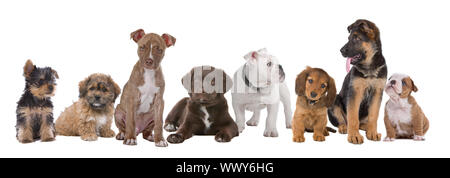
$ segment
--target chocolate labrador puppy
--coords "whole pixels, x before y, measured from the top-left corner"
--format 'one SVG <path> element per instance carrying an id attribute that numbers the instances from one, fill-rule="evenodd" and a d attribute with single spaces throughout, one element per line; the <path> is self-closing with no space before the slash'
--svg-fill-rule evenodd
<path id="1" fill-rule="evenodd" d="M 176 133 L 168 136 L 167 140 L 171 143 L 181 143 L 194 135 L 215 135 L 215 140 L 219 142 L 230 142 L 232 138 L 239 135 L 238 128 L 236 124 L 229 114 L 227 101 L 223 95 L 232 87 L 232 80 L 223 70 L 208 66 L 194 67 L 188 74 L 183 77 L 182 82 L 183 85 L 188 91 L 190 97 L 186 97 L 179 101 L 170 112 L 166 119 L 164 129 L 170 132 L 177 131 Z"/>

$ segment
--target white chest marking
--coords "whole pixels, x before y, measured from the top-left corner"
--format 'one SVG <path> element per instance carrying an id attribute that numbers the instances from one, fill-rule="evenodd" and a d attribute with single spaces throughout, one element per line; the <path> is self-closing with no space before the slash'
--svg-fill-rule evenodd
<path id="1" fill-rule="evenodd" d="M 150 106 L 153 102 L 155 95 L 159 90 L 160 88 L 155 86 L 155 71 L 150 69 L 143 69 L 145 70 L 144 75 L 144 84 L 138 87 L 140 94 L 140 105 L 138 109 L 138 114 L 141 113 L 145 113 L 149 111 Z"/>
<path id="2" fill-rule="evenodd" d="M 403 134 L 407 132 L 402 130 L 401 129 L 399 125 L 402 124 L 407 124 L 411 123 L 412 120 L 411 115 L 411 111 L 412 105 L 407 102 L 409 101 L 405 98 L 406 99 L 399 99 L 399 101 L 395 101 L 391 100 L 388 101 L 387 109 L 387 113 L 389 117 L 389 119 L 392 125 L 396 126 L 397 130 L 399 134 Z"/>
<path id="3" fill-rule="evenodd" d="M 93 117 L 88 118 L 88 121 L 95 121 L 96 123 L 96 129 L 97 135 L 99 135 L 100 129 L 107 123 L 108 119 L 105 115 L 101 115 L 103 116 Z"/>
<path id="4" fill-rule="evenodd" d="M 205 106 L 201 106 L 201 108 L 200 108 L 203 113 L 205 114 L 204 118 L 202 118 L 203 121 L 205 125 L 206 130 L 207 129 L 209 129 L 212 123 L 213 122 L 211 122 L 207 119 L 209 119 L 209 113 L 207 111 Z"/>

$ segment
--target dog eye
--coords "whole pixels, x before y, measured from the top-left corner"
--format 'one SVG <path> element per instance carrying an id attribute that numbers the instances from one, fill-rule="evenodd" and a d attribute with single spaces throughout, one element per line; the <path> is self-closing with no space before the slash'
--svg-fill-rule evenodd
<path id="1" fill-rule="evenodd" d="M 311 79 L 308 80 L 309 83 L 313 83 L 313 80 Z"/>
<path id="2" fill-rule="evenodd" d="M 89 90 L 91 90 L 91 91 L 96 89 L 94 87 L 90 87 Z"/>
<path id="3" fill-rule="evenodd" d="M 140 51 L 144 51 L 145 50 L 145 46 L 143 46 L 139 47 L 139 49 Z"/>
<path id="4" fill-rule="evenodd" d="M 406 85 L 405 81 L 402 81 L 402 86 L 406 86 Z"/>
<path id="5" fill-rule="evenodd" d="M 272 65 L 272 62 L 268 62 L 267 65 L 269 67 L 273 66 Z"/>
<path id="6" fill-rule="evenodd" d="M 325 88 L 326 86 L 327 85 L 323 84 L 322 83 L 321 88 Z"/>

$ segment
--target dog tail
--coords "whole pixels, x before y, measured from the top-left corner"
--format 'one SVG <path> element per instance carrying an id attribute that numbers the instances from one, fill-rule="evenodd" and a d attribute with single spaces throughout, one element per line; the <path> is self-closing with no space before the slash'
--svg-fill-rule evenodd
<path id="1" fill-rule="evenodd" d="M 332 108 L 328 108 L 327 113 L 328 111 L 328 117 L 330 122 L 333 126 L 338 127 L 339 123 L 337 118 L 335 117 L 333 113 Z"/>
<path id="2" fill-rule="evenodd" d="M 176 104 L 169 113 L 166 118 L 165 121 L 164 129 L 169 132 L 172 132 L 177 130 L 177 129 L 180 125 L 182 121 L 180 121 L 181 118 L 184 112 L 186 106 L 189 99 L 190 98 L 186 97 L 182 99 L 177 103 Z"/>

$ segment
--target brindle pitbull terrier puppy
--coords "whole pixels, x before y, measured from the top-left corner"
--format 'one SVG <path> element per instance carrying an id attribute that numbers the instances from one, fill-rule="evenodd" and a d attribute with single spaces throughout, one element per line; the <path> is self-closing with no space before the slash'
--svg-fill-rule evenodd
<path id="1" fill-rule="evenodd" d="M 139 60 L 135 65 L 131 74 L 130 78 L 124 87 L 120 102 L 115 111 L 115 120 L 116 126 L 120 129 L 116 139 L 120 140 L 124 140 L 123 144 L 130 145 L 137 145 L 136 136 L 143 132 L 143 138 L 150 141 L 154 141 L 156 146 L 161 147 L 169 146 L 162 135 L 163 112 L 164 106 L 163 96 L 165 84 L 163 74 L 160 65 L 165 53 L 165 49 L 175 44 L 176 39 L 170 35 L 164 34 L 161 36 L 154 33 L 150 33 L 146 34 L 142 28 L 131 33 L 131 37 L 138 45 L 138 51 Z"/>

